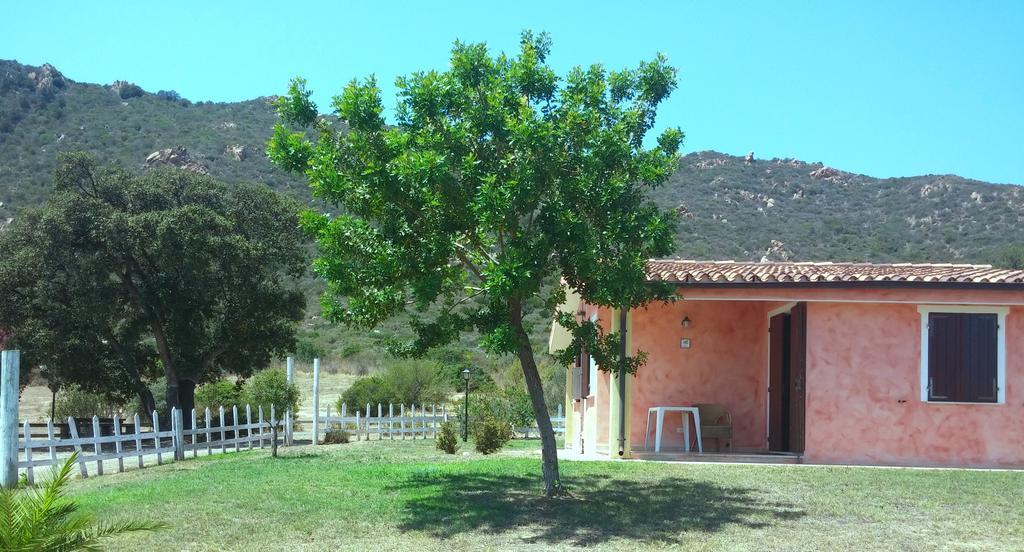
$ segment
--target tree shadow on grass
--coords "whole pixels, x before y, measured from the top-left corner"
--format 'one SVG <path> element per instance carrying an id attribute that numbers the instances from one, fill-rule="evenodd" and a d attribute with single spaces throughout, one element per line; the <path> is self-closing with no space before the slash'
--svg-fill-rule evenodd
<path id="1" fill-rule="evenodd" d="M 687 532 L 713 533 L 729 526 L 764 528 L 776 522 L 801 518 L 806 513 L 787 503 L 766 500 L 752 489 L 729 487 L 677 477 L 648 482 L 605 477 L 585 476 L 572 477 L 570 498 L 546 499 L 541 496 L 537 478 L 508 475 L 444 472 L 417 475 L 389 488 L 414 496 L 405 502 L 401 529 L 425 532 L 439 538 L 448 538 L 464 532 L 522 533 L 524 542 L 587 546 L 619 538 L 651 543 L 677 544 Z"/>

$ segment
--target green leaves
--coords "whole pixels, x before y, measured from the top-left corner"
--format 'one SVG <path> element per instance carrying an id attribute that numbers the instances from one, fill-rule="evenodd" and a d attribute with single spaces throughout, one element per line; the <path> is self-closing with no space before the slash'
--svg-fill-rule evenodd
<path id="1" fill-rule="evenodd" d="M 297 76 L 291 81 L 287 95 L 276 98 L 273 103 L 280 117 L 291 124 L 303 128 L 308 126 L 317 118 L 317 108 L 310 98 L 312 92 L 306 89 L 306 80 Z"/>
<path id="2" fill-rule="evenodd" d="M 305 171 L 316 194 L 338 207 L 339 217 L 305 214 L 302 225 L 321 245 L 316 271 L 330 283 L 324 302 L 328 319 L 368 327 L 411 307 L 418 312 L 415 342 L 395 348 L 404 354 L 420 354 L 469 330 L 481 332 L 483 345 L 498 354 L 522 350 L 523 301 L 540 294 L 543 283 L 559 276 L 592 304 L 634 306 L 671 296 L 671 290 L 646 285 L 646 259 L 671 253 L 676 217 L 659 211 L 646 199 L 645 190 L 663 183 L 674 170 L 683 134 L 676 129 L 664 132 L 655 148 L 644 148 L 642 139 L 653 124 L 655 107 L 676 87 L 676 72 L 661 55 L 632 69 L 608 73 L 601 65 L 572 69 L 563 83 L 546 63 L 552 45 L 548 34 L 525 31 L 516 55 L 491 55 L 485 44 L 454 43 L 448 70 L 421 72 L 397 79 L 396 126 L 387 127 L 375 78 L 351 81 L 332 103 L 339 125 L 318 124 L 315 145 L 299 145 L 297 135 L 278 130 L 271 142 L 272 160 L 282 167 Z M 289 105 L 303 105 L 304 86 L 292 87 Z"/>
<path id="3" fill-rule="evenodd" d="M 58 382 L 79 384 L 88 389 L 121 396 L 144 393 L 143 380 L 163 374 L 197 382 L 222 371 L 246 375 L 293 347 L 296 324 L 303 314 L 304 300 L 295 279 L 306 271 L 297 204 L 262 186 L 224 184 L 202 175 L 179 170 L 155 170 L 139 176 L 114 168 L 100 168 L 85 156 L 68 156 L 58 170 L 54 195 L 44 208 L 24 212 L 0 237 L 0 250 L 15 252 L 0 259 L 0 295 L 21 298 L 0 306 L 0 319 L 14 332 L 14 344 L 24 349 L 29 365 L 47 364 Z"/>

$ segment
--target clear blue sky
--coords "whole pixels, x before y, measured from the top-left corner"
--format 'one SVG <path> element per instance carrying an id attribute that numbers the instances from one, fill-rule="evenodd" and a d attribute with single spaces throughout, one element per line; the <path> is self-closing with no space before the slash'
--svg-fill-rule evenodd
<path id="1" fill-rule="evenodd" d="M 229 101 L 282 93 L 290 76 L 306 76 L 321 107 L 351 78 L 375 73 L 384 85 L 385 103 L 393 104 L 393 77 L 426 68 L 444 68 L 452 40 L 485 41 L 495 50 L 515 50 L 521 28 L 550 31 L 555 44 L 550 62 L 562 73 L 573 65 L 600 62 L 611 68 L 630 66 L 663 51 L 680 70 L 680 87 L 660 112 L 659 125 L 681 126 L 687 134 L 686 151 L 713 149 L 739 155 L 753 150 L 758 158 L 796 157 L 878 177 L 950 172 L 984 180 L 1024 184 L 1024 1 L 944 2 L 770 2 L 736 4 L 721 2 L 610 3 L 545 1 L 537 2 L 436 2 L 433 8 L 422 2 L 307 3 L 289 2 L 10 2 L 0 18 L 0 57 L 35 65 L 50 62 L 73 80 L 106 83 L 125 78 L 151 91 L 172 88 L 191 100 Z"/>

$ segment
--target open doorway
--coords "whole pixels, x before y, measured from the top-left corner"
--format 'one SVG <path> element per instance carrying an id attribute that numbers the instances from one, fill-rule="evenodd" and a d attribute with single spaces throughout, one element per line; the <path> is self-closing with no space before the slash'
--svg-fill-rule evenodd
<path id="1" fill-rule="evenodd" d="M 769 451 L 802 453 L 804 449 L 805 415 L 806 337 L 806 303 L 797 303 L 789 311 L 776 314 L 769 319 L 770 342 L 769 347 L 769 391 L 768 438 Z"/>

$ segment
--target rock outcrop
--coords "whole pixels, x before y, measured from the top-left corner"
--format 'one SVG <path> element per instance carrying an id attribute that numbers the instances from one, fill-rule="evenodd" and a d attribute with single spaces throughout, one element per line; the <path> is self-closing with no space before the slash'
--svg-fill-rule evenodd
<path id="1" fill-rule="evenodd" d="M 168 165 L 201 174 L 209 174 L 207 167 L 193 160 L 186 148 L 179 146 L 178 147 L 159 150 L 148 155 L 144 162 L 143 167 L 147 169 L 163 165 Z"/>
<path id="2" fill-rule="evenodd" d="M 247 145 L 231 144 L 225 146 L 224 153 L 237 161 L 243 161 L 252 154 L 254 153 L 255 149 Z"/>
<path id="3" fill-rule="evenodd" d="M 45 63 L 37 70 L 30 71 L 27 76 L 35 85 L 37 92 L 45 92 L 55 88 L 62 89 L 66 87 L 70 82 L 57 70 L 50 63 Z"/>
<path id="4" fill-rule="evenodd" d="M 141 96 L 145 93 L 143 89 L 137 85 L 128 81 L 118 80 L 113 83 L 109 88 L 118 94 L 121 99 L 127 99 Z"/>
<path id="5" fill-rule="evenodd" d="M 792 252 L 785 248 L 784 243 L 776 239 L 772 239 L 769 246 L 761 259 L 761 262 L 786 261 L 791 260 L 793 256 Z"/>
<path id="6" fill-rule="evenodd" d="M 827 166 L 823 166 L 809 173 L 812 178 L 821 179 L 830 179 L 838 177 L 842 174 L 839 170 Z"/>

